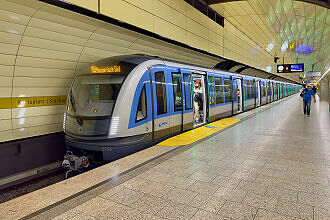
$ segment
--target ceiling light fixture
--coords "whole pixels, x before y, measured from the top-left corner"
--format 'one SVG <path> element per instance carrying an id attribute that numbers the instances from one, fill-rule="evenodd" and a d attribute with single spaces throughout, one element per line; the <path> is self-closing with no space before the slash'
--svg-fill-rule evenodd
<path id="1" fill-rule="evenodd" d="M 267 45 L 266 51 L 269 52 L 274 48 L 274 44 L 272 43 L 271 43 Z"/>
<path id="2" fill-rule="evenodd" d="M 282 50 L 280 51 L 285 52 L 288 47 L 288 42 L 286 41 L 282 44 L 281 49 Z"/>

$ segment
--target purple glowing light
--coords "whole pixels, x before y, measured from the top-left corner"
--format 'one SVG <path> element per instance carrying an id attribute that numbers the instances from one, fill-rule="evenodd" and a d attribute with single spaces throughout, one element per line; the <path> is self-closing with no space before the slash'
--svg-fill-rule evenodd
<path id="1" fill-rule="evenodd" d="M 312 53 L 313 51 L 312 47 L 308 45 L 306 45 L 303 43 L 301 44 L 299 44 L 299 46 L 295 48 L 295 51 L 299 53 L 308 54 Z"/>

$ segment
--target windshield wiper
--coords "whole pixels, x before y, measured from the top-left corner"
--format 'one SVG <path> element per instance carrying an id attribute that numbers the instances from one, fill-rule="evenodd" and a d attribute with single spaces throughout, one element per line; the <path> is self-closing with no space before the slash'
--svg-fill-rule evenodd
<path id="1" fill-rule="evenodd" d="M 81 126 L 83 125 L 83 120 L 77 115 L 76 104 L 75 106 L 75 101 L 74 97 L 72 93 L 72 90 L 70 90 L 70 96 L 69 94 L 70 98 L 70 102 L 74 113 L 74 115 L 76 119 L 78 124 Z"/>

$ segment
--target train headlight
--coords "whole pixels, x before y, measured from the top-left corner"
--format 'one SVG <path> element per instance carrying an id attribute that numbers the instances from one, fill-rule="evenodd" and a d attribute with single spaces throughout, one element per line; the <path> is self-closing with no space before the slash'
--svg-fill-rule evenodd
<path id="1" fill-rule="evenodd" d="M 118 132 L 119 121 L 119 117 L 112 117 L 111 125 L 110 130 L 110 135 L 116 135 Z"/>
<path id="2" fill-rule="evenodd" d="M 66 113 L 64 113 L 63 124 L 63 131 L 65 131 L 65 127 L 66 119 L 67 115 L 66 117 Z"/>

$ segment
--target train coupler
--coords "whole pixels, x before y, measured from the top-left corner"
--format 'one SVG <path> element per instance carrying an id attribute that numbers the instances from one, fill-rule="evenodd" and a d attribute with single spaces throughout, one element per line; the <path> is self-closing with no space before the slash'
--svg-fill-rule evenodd
<path id="1" fill-rule="evenodd" d="M 63 161 L 61 166 L 68 170 L 66 172 L 65 178 L 67 178 L 69 173 L 75 171 L 82 171 L 83 168 L 87 168 L 89 165 L 89 161 L 87 156 L 80 156 L 74 155 L 71 151 L 67 151 Z"/>

